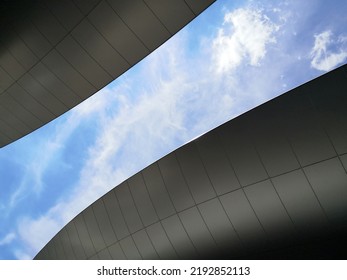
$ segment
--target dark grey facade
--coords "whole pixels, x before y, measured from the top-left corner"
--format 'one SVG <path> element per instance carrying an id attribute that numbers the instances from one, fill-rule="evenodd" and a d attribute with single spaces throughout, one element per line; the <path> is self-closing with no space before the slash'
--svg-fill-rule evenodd
<path id="1" fill-rule="evenodd" d="M 105 86 L 142 59 L 163 43 L 215 1 L 208 0 L 48 0 L 13 0 L 0 2 L 0 148 L 22 137 L 61 115 Z"/>
<path id="2" fill-rule="evenodd" d="M 272 100 L 228 122 L 174 151 L 127 180 L 96 201 L 71 221 L 39 252 L 35 259 L 211 259 L 218 258 L 265 259 L 346 258 L 344 247 L 346 243 L 347 207 L 347 69 L 345 65 Z"/>

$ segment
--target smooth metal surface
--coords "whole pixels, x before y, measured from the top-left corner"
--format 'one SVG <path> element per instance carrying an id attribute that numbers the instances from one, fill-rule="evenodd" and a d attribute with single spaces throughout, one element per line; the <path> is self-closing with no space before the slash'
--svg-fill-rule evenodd
<path id="1" fill-rule="evenodd" d="M 22 0 L 0 2 L 0 148 L 26 135 L 71 109 L 118 77 L 162 44 L 215 1 L 212 0 L 185 1 L 181 0 L 95 0 L 91 1 L 73 0 L 28 1 Z"/>
<path id="2" fill-rule="evenodd" d="M 347 94 L 347 64 L 335 70 L 282 95 L 230 121 L 187 144 L 154 163 L 116 187 L 81 213 L 66 226 L 42 250 L 35 259 L 109 259 L 183 259 L 244 258 L 287 259 L 322 258 L 326 259 L 345 258 L 347 218 Z"/>

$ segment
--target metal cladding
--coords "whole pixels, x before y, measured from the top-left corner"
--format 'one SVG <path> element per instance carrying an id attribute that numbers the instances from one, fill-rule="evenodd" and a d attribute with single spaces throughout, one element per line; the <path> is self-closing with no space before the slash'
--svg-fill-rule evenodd
<path id="1" fill-rule="evenodd" d="M 88 0 L 32 0 L 13 0 L 0 2 L 0 148 L 22 137 L 61 115 L 108 84 L 150 53 L 193 19 L 211 4 L 213 0 Z"/>
<path id="2" fill-rule="evenodd" d="M 35 259 L 212 259 L 217 258 L 266 259 L 345 258 L 347 208 L 347 66 L 343 66 L 272 100 L 228 122 L 169 154 L 130 178 L 99 199 L 67 224 L 37 255 Z"/>

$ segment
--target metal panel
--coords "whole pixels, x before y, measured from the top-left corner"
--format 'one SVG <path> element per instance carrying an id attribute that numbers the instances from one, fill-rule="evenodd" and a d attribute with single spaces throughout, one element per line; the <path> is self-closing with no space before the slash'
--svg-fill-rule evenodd
<path id="1" fill-rule="evenodd" d="M 30 71 L 31 76 L 32 75 L 33 79 L 40 83 L 44 87 L 47 89 L 66 106 L 70 108 L 73 107 L 83 100 L 75 93 L 61 80 L 48 69 L 45 65 L 40 62 L 35 65 Z"/>
<path id="2" fill-rule="evenodd" d="M 220 128 L 219 132 L 226 151 L 238 178 L 242 186 L 249 185 L 265 179 L 267 178 L 267 175 L 255 149 L 254 145 L 251 142 L 248 135 L 242 131 L 245 124 L 241 123 L 242 130 L 238 129 L 235 125 L 229 124 Z M 243 120 L 239 120 L 239 122 L 243 122 Z"/>
<path id="3" fill-rule="evenodd" d="M 73 36 L 79 43 L 89 54 L 92 57 L 97 61 L 100 66 L 102 66 L 105 71 L 114 78 L 118 77 L 120 75 L 127 70 L 130 66 L 124 58 L 113 48 L 95 28 L 88 20 L 84 20 L 76 27 L 72 33 Z"/>
<path id="4" fill-rule="evenodd" d="M 276 177 L 272 179 L 274 185 L 281 199 L 294 223 L 297 229 L 302 232 L 309 232 L 316 228 L 327 226 L 327 220 L 321 207 L 302 170 L 298 170 Z"/>
<path id="5" fill-rule="evenodd" d="M 0 121 L 0 130 L 5 137 L 6 137 L 11 141 L 15 139 L 20 136 L 20 133 L 18 131 L 14 130 L 5 122 L 1 120 Z"/>
<path id="6" fill-rule="evenodd" d="M 77 7 L 81 10 L 84 15 L 86 15 L 100 2 L 102 1 L 100 0 L 73 0 L 73 1 Z"/>
<path id="7" fill-rule="evenodd" d="M 99 259 L 102 260 L 111 260 L 112 258 L 112 257 L 109 252 L 108 249 L 109 248 L 106 248 L 102 250 L 97 254 Z"/>
<path id="8" fill-rule="evenodd" d="M 57 49 L 74 68 L 91 84 L 97 89 L 101 88 L 112 80 L 112 77 L 101 68 L 76 41 L 72 36 L 67 36 L 57 47 Z"/>
<path id="9" fill-rule="evenodd" d="M 119 17 L 105 1 L 102 1 L 88 16 L 91 22 L 106 39 L 127 61 L 130 65 L 136 63 L 150 52 L 143 44 L 135 35 L 124 23 Z"/>
<path id="10" fill-rule="evenodd" d="M 0 46 L 0 64 L 3 69 L 14 79 L 18 79 L 19 77 L 25 73 L 25 69 L 23 67 L 13 56 L 10 52 L 3 47 Z"/>
<path id="11" fill-rule="evenodd" d="M 125 254 L 128 259 L 134 260 L 138 259 L 142 259 L 142 258 L 131 236 L 128 237 L 120 241 L 120 245 Z"/>
<path id="12" fill-rule="evenodd" d="M 281 202 L 271 182 L 272 181 L 267 180 L 245 188 L 245 192 L 257 215 L 267 234 L 269 234 L 272 240 L 277 239 L 281 240 L 293 236 L 294 232 L 294 228 L 291 220 Z"/>
<path id="13" fill-rule="evenodd" d="M 65 254 L 66 254 L 66 258 L 70 260 L 76 259 L 74 252 L 72 248 L 69 236 L 67 231 L 65 227 L 60 231 L 60 233 L 59 234 L 61 242 L 63 246 Z"/>
<path id="14" fill-rule="evenodd" d="M 14 84 L 9 88 L 8 92 L 10 96 L 20 104 L 23 104 L 28 111 L 33 112 L 33 113 L 40 121 L 47 122 L 53 119 L 54 115 L 41 104 L 37 101 L 20 86 L 18 84 Z"/>
<path id="15" fill-rule="evenodd" d="M 144 226 L 147 226 L 154 223 L 158 221 L 158 217 L 152 203 L 148 193 L 141 173 L 139 173 L 131 177 L 128 181 L 129 189 L 131 193 L 134 200 L 135 204 Z"/>
<path id="16" fill-rule="evenodd" d="M 235 256 L 239 255 L 242 249 L 242 245 L 238 236 L 234 229 L 219 200 L 216 198 L 209 201 L 203 203 L 198 206 L 200 212 L 206 224 L 214 239 L 219 247 L 219 252 L 227 254 L 231 256 Z"/>
<path id="17" fill-rule="evenodd" d="M 0 68 L 0 92 L 2 92 L 4 91 L 14 83 L 14 81 L 10 75 L 1 67 Z"/>
<path id="18" fill-rule="evenodd" d="M 50 112 L 56 116 L 60 115 L 67 111 L 68 109 L 64 104 L 53 95 L 39 83 L 30 75 L 29 74 L 25 74 L 18 82 L 25 91 L 29 94 L 36 100 L 37 100 Z"/>
<path id="19" fill-rule="evenodd" d="M 200 13 L 205 9 L 211 4 L 211 1 L 207 0 L 197 0 L 199 1 L 193 0 L 185 0 L 185 2 L 189 5 L 192 10 L 196 15 Z"/>
<path id="20" fill-rule="evenodd" d="M 273 131 L 270 135 L 265 135 L 265 133 L 262 134 L 262 137 L 256 137 L 256 142 L 257 150 L 266 169 L 268 173 L 271 177 L 276 176 L 283 173 L 291 171 L 300 167 L 300 166 L 289 144 L 285 138 L 277 135 L 277 131 Z"/>
<path id="21" fill-rule="evenodd" d="M 168 0 L 164 1 L 160 0 L 145 0 L 145 2 L 170 32 L 173 33 L 185 26 L 187 22 L 191 21 L 194 17 L 194 13 L 192 11 L 183 0 Z"/>
<path id="22" fill-rule="evenodd" d="M 58 259 L 58 258 L 55 247 L 52 240 L 45 246 L 48 248 L 48 254 L 49 254 L 51 259 L 55 260 Z"/>
<path id="23" fill-rule="evenodd" d="M 118 201 L 114 192 L 113 190 L 106 195 L 101 199 L 105 202 L 104 203 L 106 208 L 114 231 L 118 239 L 119 240 L 129 235 L 130 234 L 121 211 Z"/>
<path id="24" fill-rule="evenodd" d="M 207 134 L 197 139 L 195 142 L 197 146 L 203 163 L 209 178 L 210 179 L 217 194 L 220 195 L 236 189 L 240 188 L 240 185 L 232 168 L 225 153 L 222 148 L 220 142 L 216 133 L 211 134 Z"/>
<path id="25" fill-rule="evenodd" d="M 79 9 L 74 4 L 72 1 L 68 0 L 52 0 L 48 1 L 45 1 L 45 3 L 48 7 L 49 9 L 55 16 L 59 21 L 65 28 L 68 32 L 70 30 L 80 22 L 83 16 Z"/>
<path id="26" fill-rule="evenodd" d="M 74 217 L 74 223 L 76 228 L 83 247 L 87 257 L 88 258 L 95 254 L 96 252 L 95 248 L 89 235 L 88 230 L 84 221 L 83 214 L 84 213 L 80 213 L 75 219 Z"/>
<path id="27" fill-rule="evenodd" d="M 347 154 L 344 155 L 340 157 L 345 170 L 346 172 L 347 168 Z"/>
<path id="28" fill-rule="evenodd" d="M 177 158 L 183 174 L 184 178 L 187 183 L 196 203 L 200 203 L 216 196 L 216 194 L 206 173 L 206 171 L 202 163 L 195 145 L 191 143 L 184 146 L 176 152 Z"/>
<path id="29" fill-rule="evenodd" d="M 83 247 L 79 237 L 73 221 L 71 221 L 66 227 L 70 240 L 72 248 L 77 259 L 81 260 L 86 259 L 86 255 Z"/>
<path id="30" fill-rule="evenodd" d="M 106 246 L 109 246 L 117 241 L 117 238 L 112 227 L 108 214 L 106 210 L 102 199 L 100 199 L 94 203 L 92 207 L 97 222 L 102 236 Z"/>
<path id="31" fill-rule="evenodd" d="M 17 117 L 11 112 L 6 109 L 5 107 L 1 106 L 1 99 L 0 102 L 0 120 L 1 120 L 5 122 L 10 126 L 12 127 L 12 130 L 17 131 L 23 134 L 29 133 L 31 130 L 29 126 L 27 125 Z"/>
<path id="32" fill-rule="evenodd" d="M 264 247 L 266 240 L 266 236 L 264 231 L 258 219 L 254 213 L 245 195 L 242 190 L 237 190 L 233 192 L 226 194 L 220 197 L 221 202 L 227 214 L 239 235 L 244 244 L 248 247 Z"/>
<path id="33" fill-rule="evenodd" d="M 142 257 L 145 259 L 158 259 L 159 257 L 152 244 L 145 230 L 141 230 L 133 234 L 133 239 L 137 247 L 140 252 Z"/>
<path id="34" fill-rule="evenodd" d="M 137 209 L 135 205 L 127 184 L 126 182 L 120 185 L 115 191 L 121 210 L 122 213 L 125 219 L 127 225 L 131 234 L 137 231 L 143 227 L 143 224 L 140 217 Z"/>
<path id="35" fill-rule="evenodd" d="M 53 243 L 56 250 L 57 255 L 57 259 L 61 259 L 62 260 L 67 259 L 67 257 L 65 253 L 64 248 L 60 239 L 60 235 L 58 233 L 52 240 Z"/>
<path id="36" fill-rule="evenodd" d="M 149 166 L 142 171 L 143 176 L 152 202 L 160 219 L 163 219 L 175 213 L 175 210 L 169 195 L 165 187 L 158 165 L 156 163 Z"/>
<path id="37" fill-rule="evenodd" d="M 162 220 L 162 225 L 171 243 L 174 247 L 178 255 L 182 259 L 191 259 L 198 258 L 197 252 L 195 248 L 183 226 L 177 214 Z"/>
<path id="38" fill-rule="evenodd" d="M 158 161 L 158 164 L 166 186 L 173 203 L 177 211 L 181 211 L 196 204 L 194 202 L 194 201 L 186 184 L 183 177 L 179 166 L 174 153 L 171 153 L 162 159 Z"/>
<path id="39" fill-rule="evenodd" d="M 347 175 L 340 162 L 337 158 L 329 160 L 306 167 L 304 170 L 317 196 L 328 216 L 332 220 L 337 221 L 346 220 L 347 216 Z"/>
<path id="40" fill-rule="evenodd" d="M 124 253 L 119 243 L 116 243 L 114 244 L 108 248 L 110 254 L 113 260 L 114 259 L 127 259 L 127 258 Z"/>
<path id="41" fill-rule="evenodd" d="M 151 240 L 154 247 L 155 247 L 156 251 L 161 259 L 177 259 L 177 255 L 163 228 L 161 224 L 160 223 L 156 223 L 146 228 L 147 233 Z"/>
<path id="42" fill-rule="evenodd" d="M 49 69 L 71 89 L 79 96 L 83 99 L 88 97 L 95 91 L 94 87 L 73 68 L 64 58 L 64 57 L 54 50 L 52 50 L 42 61 L 48 69 Z"/>
<path id="43" fill-rule="evenodd" d="M 216 250 L 216 244 L 212 236 L 202 218 L 197 208 L 193 207 L 182 212 L 179 215 L 183 225 L 195 247 L 199 253 L 199 254 L 203 256 L 207 256 L 212 253 Z"/>
<path id="44" fill-rule="evenodd" d="M 131 10 L 130 8 L 129 1 L 123 0 L 107 0 L 115 11 L 126 24 L 147 47 L 151 51 L 158 47 L 161 43 L 167 40 L 170 36 L 169 32 L 152 12 L 144 2 L 140 0 L 133 0 L 131 3 Z"/>

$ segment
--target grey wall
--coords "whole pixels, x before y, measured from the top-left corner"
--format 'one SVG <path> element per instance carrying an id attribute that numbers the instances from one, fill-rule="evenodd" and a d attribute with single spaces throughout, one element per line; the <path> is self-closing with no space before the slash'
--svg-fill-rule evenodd
<path id="1" fill-rule="evenodd" d="M 70 222 L 42 249 L 35 259 L 146 259 L 257 258 L 340 258 L 347 221 L 347 66 L 344 66 L 297 88 L 230 121 L 171 153 L 127 180 L 99 199 Z"/>

